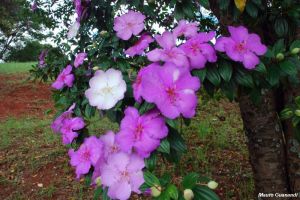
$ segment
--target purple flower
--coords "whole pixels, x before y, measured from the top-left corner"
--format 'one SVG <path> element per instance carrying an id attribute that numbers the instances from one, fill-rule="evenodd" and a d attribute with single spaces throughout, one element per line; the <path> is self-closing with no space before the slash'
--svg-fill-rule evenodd
<path id="1" fill-rule="evenodd" d="M 231 59 L 235 61 L 242 62 L 246 69 L 253 69 L 260 62 L 258 56 L 264 55 L 267 51 L 267 47 L 261 43 L 260 37 L 256 34 L 249 34 L 248 29 L 242 26 L 237 27 L 229 26 L 228 29 L 231 35 L 230 37 L 222 37 L 218 38 L 215 45 L 215 49 L 222 52 L 226 52 L 227 56 L 231 58 Z"/>
<path id="2" fill-rule="evenodd" d="M 173 31 L 173 33 L 175 37 L 179 37 L 183 35 L 188 38 L 195 36 L 197 33 L 198 28 L 198 24 L 196 23 L 190 23 L 185 20 L 180 20 L 177 26 Z"/>
<path id="3" fill-rule="evenodd" d="M 69 65 L 67 67 L 63 69 L 63 70 L 58 76 L 56 80 L 52 85 L 53 88 L 58 89 L 58 90 L 63 88 L 66 84 L 68 87 L 72 87 L 73 86 L 74 76 L 71 72 L 72 72 L 72 67 L 73 66 Z"/>
<path id="4" fill-rule="evenodd" d="M 66 119 L 64 120 L 60 130 L 62 134 L 63 138 L 63 144 L 71 144 L 74 139 L 75 138 L 79 135 L 77 134 L 79 133 L 75 132 L 83 128 L 84 128 L 85 124 L 83 119 L 80 117 L 76 117 L 74 118 Z"/>
<path id="5" fill-rule="evenodd" d="M 163 67 L 157 68 L 153 68 L 147 72 L 149 73 L 143 75 L 142 82 L 142 96 L 146 101 L 151 103 L 155 103 L 156 105 L 163 115 L 171 119 L 178 117 L 181 113 L 185 118 L 190 118 L 194 116 L 197 103 L 197 97 L 195 93 L 200 87 L 200 82 L 198 78 L 191 76 L 189 70 L 179 67 L 178 67 L 172 63 L 166 63 Z"/>
<path id="6" fill-rule="evenodd" d="M 182 44 L 180 47 L 185 53 L 188 57 L 190 62 L 190 68 L 193 69 L 195 68 L 198 69 L 204 68 L 207 61 L 212 62 L 216 62 L 217 58 L 215 50 L 208 42 L 214 38 L 216 33 L 212 31 L 208 33 L 200 33 L 196 35 L 190 39 L 185 42 L 187 43 Z"/>
<path id="7" fill-rule="evenodd" d="M 152 37 L 146 34 L 143 34 L 139 39 L 136 44 L 125 51 L 125 55 L 126 54 L 133 57 L 133 56 L 138 55 L 140 55 L 145 52 L 144 51 L 149 45 L 151 43 L 154 41 Z"/>
<path id="8" fill-rule="evenodd" d="M 117 135 L 116 139 L 122 151 L 129 153 L 133 151 L 137 153 L 141 157 L 145 158 L 149 157 L 151 152 L 155 150 L 160 144 L 160 139 L 166 137 L 168 133 L 168 129 L 165 124 L 164 119 L 157 110 L 153 110 L 141 116 L 136 108 L 132 107 L 128 107 L 125 111 L 125 116 L 121 122 L 120 131 Z"/>
<path id="9" fill-rule="evenodd" d="M 74 62 L 74 67 L 76 68 L 83 64 L 84 60 L 87 56 L 87 53 L 83 53 L 85 52 L 81 53 L 77 54 L 77 55 Z"/>
<path id="10" fill-rule="evenodd" d="M 76 21 L 79 22 L 80 22 L 82 18 L 84 18 L 87 9 L 86 9 L 90 3 L 90 0 L 73 0 L 74 6 L 75 6 L 75 10 L 77 15 L 77 17 Z"/>
<path id="11" fill-rule="evenodd" d="M 120 149 L 118 144 L 116 142 L 115 135 L 113 131 L 108 131 L 108 132 L 100 137 L 100 140 L 103 142 L 104 146 L 104 156 L 105 160 L 111 155 L 114 153 L 120 152 L 119 151 Z"/>
<path id="12" fill-rule="evenodd" d="M 31 6 L 31 10 L 34 12 L 37 8 L 37 2 L 36 4 L 35 0 Z"/>
<path id="13" fill-rule="evenodd" d="M 88 173 L 91 167 L 91 166 L 95 166 L 97 162 L 101 157 L 103 152 L 103 144 L 100 139 L 94 136 L 85 139 L 84 143 L 81 145 L 77 151 L 74 151 L 74 149 L 70 149 L 69 151 L 69 155 L 71 158 L 70 164 L 74 167 L 76 167 L 76 172 L 77 178 L 80 178 L 80 176 Z"/>
<path id="14" fill-rule="evenodd" d="M 48 50 L 44 50 L 40 53 L 39 58 L 39 67 L 41 68 L 45 67 L 46 63 L 45 62 L 45 57 L 47 56 L 48 52 Z"/>
<path id="15" fill-rule="evenodd" d="M 60 116 L 55 119 L 51 125 L 51 129 L 52 129 L 54 133 L 59 133 L 63 124 L 64 120 L 69 119 L 72 117 L 73 111 L 76 105 L 74 102 L 69 109 L 61 114 Z"/>
<path id="16" fill-rule="evenodd" d="M 162 36 L 159 35 L 155 36 L 155 38 L 157 42 L 163 49 L 155 49 L 151 51 L 146 54 L 148 59 L 153 62 L 162 61 L 167 62 L 171 62 L 180 67 L 183 67 L 188 68 L 189 66 L 188 60 L 184 52 L 180 49 L 176 47 L 176 39 L 172 33 L 167 31 L 165 31 L 162 35 Z"/>
<path id="17" fill-rule="evenodd" d="M 108 196 L 113 199 L 125 200 L 129 199 L 132 192 L 140 193 L 139 187 L 144 183 L 143 173 L 142 170 L 145 166 L 143 159 L 135 154 L 128 154 L 121 152 L 113 154 L 109 157 L 107 162 L 104 166 L 101 174 L 101 178 L 102 184 L 108 188 Z"/>
<path id="18" fill-rule="evenodd" d="M 122 39 L 125 40 L 126 40 L 130 39 L 132 35 L 138 35 L 144 28 L 144 22 L 145 16 L 139 12 L 135 12 L 130 10 L 128 13 L 124 14 L 121 16 L 115 18 L 114 21 L 114 25 L 113 29 L 117 32 L 117 36 Z"/>
<path id="19" fill-rule="evenodd" d="M 143 74 L 147 74 L 149 70 L 151 70 L 149 71 L 154 70 L 150 68 L 159 68 L 160 66 L 160 65 L 156 63 L 153 63 L 149 65 L 148 66 L 143 68 L 139 71 L 136 79 L 132 86 L 133 87 L 133 91 L 134 97 L 137 102 L 141 103 L 142 99 L 141 94 L 142 96 L 142 87 L 141 85 Z"/>
<path id="20" fill-rule="evenodd" d="M 80 27 L 80 23 L 76 21 L 76 22 L 69 27 L 67 35 L 67 38 L 70 39 L 74 38 L 76 36 L 78 32 Z"/>

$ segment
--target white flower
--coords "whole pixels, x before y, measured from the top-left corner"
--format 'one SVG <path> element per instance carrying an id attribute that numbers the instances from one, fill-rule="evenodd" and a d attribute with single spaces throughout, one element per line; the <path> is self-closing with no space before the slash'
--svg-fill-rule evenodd
<path id="1" fill-rule="evenodd" d="M 76 22 L 69 27 L 69 30 L 67 36 L 68 39 L 71 39 L 76 36 L 80 27 L 80 23 L 76 21 Z"/>
<path id="2" fill-rule="evenodd" d="M 89 83 L 90 87 L 89 89 L 85 91 L 85 95 L 89 101 L 90 105 L 95 106 L 99 109 L 106 110 L 111 108 L 115 106 L 119 100 L 120 100 L 124 98 L 124 94 L 126 90 L 126 84 L 124 80 L 123 81 L 122 73 L 119 71 L 114 69 L 110 69 L 105 72 L 101 70 L 96 71 L 94 77 L 90 79 Z"/>

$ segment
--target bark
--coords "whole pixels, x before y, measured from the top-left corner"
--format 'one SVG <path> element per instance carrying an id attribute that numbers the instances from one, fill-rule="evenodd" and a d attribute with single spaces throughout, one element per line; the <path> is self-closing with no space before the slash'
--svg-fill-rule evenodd
<path id="1" fill-rule="evenodd" d="M 241 94 L 239 97 L 239 104 L 246 134 L 248 141 L 248 146 L 250 158 L 250 162 L 252 166 L 255 183 L 255 193 L 257 198 L 258 193 L 288 193 L 289 191 L 287 174 L 286 169 L 285 144 L 279 118 L 276 111 L 276 106 L 275 97 L 272 91 L 270 91 L 263 95 L 261 105 L 254 105 L 248 94 Z"/>
<path id="2" fill-rule="evenodd" d="M 295 130 L 292 125 L 291 121 L 290 120 L 283 123 L 284 130 L 287 143 L 287 149 L 286 149 L 288 161 L 288 172 L 290 183 L 291 191 L 294 192 L 300 192 L 300 159 L 298 155 L 300 151 L 299 146 L 297 149 L 298 152 L 294 152 L 290 150 L 293 146 L 293 145 L 292 141 L 295 140 Z M 300 95 L 300 89 L 299 85 L 295 87 L 290 86 L 283 91 L 284 101 L 284 105 L 286 105 L 292 102 L 292 101 L 295 97 Z M 300 39 L 300 27 L 298 27 L 298 28 L 295 39 Z"/>

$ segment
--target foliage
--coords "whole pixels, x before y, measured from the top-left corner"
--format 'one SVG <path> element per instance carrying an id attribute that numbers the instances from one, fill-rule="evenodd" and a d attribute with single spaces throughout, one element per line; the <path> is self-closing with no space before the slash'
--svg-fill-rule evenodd
<path id="1" fill-rule="evenodd" d="M 145 14 L 147 18 L 145 22 L 146 32 L 152 34 L 158 34 L 158 27 L 170 30 L 174 28 L 176 20 L 187 19 L 201 22 L 201 31 L 215 30 L 222 21 L 218 22 L 212 14 L 208 17 L 199 12 L 200 6 L 198 1 L 132 1 L 128 2 L 123 0 L 114 2 L 95 0 L 84 10 L 89 14 L 86 18 L 80 18 L 80 26 L 79 33 L 76 38 L 69 41 L 77 47 L 70 53 L 70 46 L 65 45 L 61 48 L 70 54 L 59 59 L 55 58 L 48 60 L 46 69 L 37 67 L 32 71 L 36 77 L 44 80 L 56 78 L 66 65 L 72 64 L 77 53 L 86 52 L 88 59 L 82 66 L 73 71 L 75 79 L 73 87 L 66 87 L 61 90 L 55 91 L 53 96 L 57 107 L 62 111 L 67 110 L 75 102 L 74 114 L 85 119 L 87 127 L 80 131 L 80 137 L 70 145 L 75 148 L 89 135 L 88 130 L 89 121 L 99 110 L 91 106 L 84 93 L 89 87 L 89 79 L 93 76 L 95 67 L 104 71 L 110 68 L 120 70 L 127 85 L 127 91 L 124 99 L 111 109 L 100 111 L 101 115 L 106 116 L 114 122 L 120 123 L 124 115 L 124 110 L 129 106 L 137 108 L 140 114 L 146 113 L 152 109 L 154 105 L 146 101 L 135 102 L 132 85 L 141 67 L 150 64 L 144 55 L 136 58 L 126 57 L 123 51 L 136 43 L 136 39 L 125 41 L 118 38 L 113 28 L 115 17 L 123 14 L 128 10 L 134 10 Z M 271 5 L 258 0 L 248 0 L 245 5 L 237 5 L 237 1 L 222 0 L 218 2 L 221 16 L 237 24 L 245 24 L 251 32 L 257 32 L 268 47 L 268 52 L 261 58 L 258 66 L 252 70 L 246 69 L 241 63 L 234 61 L 228 56 L 222 53 L 217 54 L 218 59 L 217 63 L 207 63 L 204 69 L 193 69 L 192 74 L 200 79 L 207 93 L 212 95 L 217 91 L 221 90 L 230 100 L 236 99 L 241 91 L 249 93 L 255 103 L 259 103 L 261 95 L 267 90 L 278 88 L 286 84 L 297 84 L 298 80 L 297 74 L 299 69 L 299 52 L 295 53 L 295 48 L 299 48 L 299 41 L 294 41 L 291 36 L 299 22 L 299 7 L 288 0 L 280 1 L 274 1 Z M 172 119 L 165 117 L 169 132 L 168 137 L 161 142 L 160 147 L 145 160 L 146 168 L 144 172 L 145 183 L 140 187 L 141 191 L 145 191 L 150 188 L 155 188 L 162 193 L 154 199 L 183 199 L 182 189 L 192 189 L 196 199 L 218 199 L 214 192 L 200 183 L 199 175 L 194 173 L 186 173 L 180 186 L 176 187 L 169 176 L 158 177 L 154 174 L 157 161 L 160 158 L 169 162 L 179 163 L 181 156 L 185 155 L 187 148 L 182 137 L 182 123 L 189 121 L 183 117 Z M 271 38 L 266 35 L 264 30 L 256 30 L 257 24 L 266 24 L 268 31 L 274 31 L 277 35 Z M 227 30 L 219 29 L 218 35 L 228 36 Z M 68 5 L 62 5 L 57 11 L 66 11 Z M 106 187 L 101 191 L 96 190 L 98 194 L 102 193 L 106 198 Z M 205 7 L 209 8 L 208 1 L 201 1 Z M 154 49 L 157 45 L 151 44 L 149 49 Z M 61 42 L 64 37 L 59 37 L 56 41 Z M 66 13 L 61 18 L 71 15 Z"/>

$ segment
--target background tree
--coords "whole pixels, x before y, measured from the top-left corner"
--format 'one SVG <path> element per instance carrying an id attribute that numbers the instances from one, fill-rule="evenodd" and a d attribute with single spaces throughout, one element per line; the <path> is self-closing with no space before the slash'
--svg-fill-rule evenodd
<path id="1" fill-rule="evenodd" d="M 49 13 L 47 12 L 51 11 L 43 8 L 52 2 L 45 3 L 37 0 L 37 5 L 40 7 L 32 11 L 30 2 L 26 0 L 2 0 L 0 7 L 0 12 L 2 13 L 0 17 L 0 59 L 4 59 L 11 47 L 17 43 L 29 39 L 36 39 L 41 40 L 49 36 L 47 33 L 47 28 L 54 28 L 56 24 L 54 22 L 53 17 L 51 20 Z"/>

